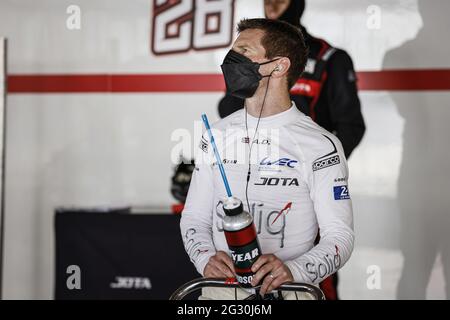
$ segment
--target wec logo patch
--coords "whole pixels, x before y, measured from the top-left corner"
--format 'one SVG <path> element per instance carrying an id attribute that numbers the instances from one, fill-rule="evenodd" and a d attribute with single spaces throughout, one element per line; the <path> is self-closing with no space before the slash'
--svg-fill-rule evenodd
<path id="1" fill-rule="evenodd" d="M 267 156 L 266 158 L 262 159 L 260 163 L 260 165 L 265 166 L 286 166 L 290 168 L 294 168 L 295 166 L 298 162 L 299 161 L 287 158 L 281 158 L 275 161 L 271 161 Z"/>

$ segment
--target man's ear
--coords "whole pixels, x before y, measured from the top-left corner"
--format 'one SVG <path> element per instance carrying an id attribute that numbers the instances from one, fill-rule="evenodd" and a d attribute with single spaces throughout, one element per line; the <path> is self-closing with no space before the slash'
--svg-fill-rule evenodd
<path id="1" fill-rule="evenodd" d="M 290 64 L 290 59 L 286 57 L 284 57 L 276 61 L 277 63 L 277 65 L 274 70 L 272 74 L 272 77 L 276 78 L 280 78 L 286 75 L 290 67 L 291 63 Z"/>

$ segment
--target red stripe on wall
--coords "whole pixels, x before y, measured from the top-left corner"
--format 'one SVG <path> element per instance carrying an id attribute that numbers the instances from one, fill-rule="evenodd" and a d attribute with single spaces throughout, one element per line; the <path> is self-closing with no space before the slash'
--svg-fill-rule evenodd
<path id="1" fill-rule="evenodd" d="M 359 90 L 364 90 L 375 91 L 379 90 L 400 91 L 422 91 L 445 90 L 450 90 L 450 69 L 432 69 L 428 70 L 385 70 L 377 72 L 357 72 Z"/>
<path id="2" fill-rule="evenodd" d="M 49 74 L 23 75 L 13 74 L 8 76 L 8 93 L 14 94 L 23 93 L 122 93 L 193 92 L 223 92 L 225 88 L 222 74 L 115 74 L 111 75 L 105 74 L 77 74 L 65 75 Z M 450 90 L 450 69 L 443 69 L 439 70 L 399 70 L 369 71 L 357 72 L 359 90 L 372 91 L 386 90 L 399 91 L 415 91 Z"/>
<path id="3" fill-rule="evenodd" d="M 125 74 L 106 75 L 92 74 L 69 75 L 8 75 L 8 93 L 105 93 L 109 92 L 116 93 L 159 92 L 208 92 L 223 91 L 225 87 L 222 75 L 218 74 Z"/>

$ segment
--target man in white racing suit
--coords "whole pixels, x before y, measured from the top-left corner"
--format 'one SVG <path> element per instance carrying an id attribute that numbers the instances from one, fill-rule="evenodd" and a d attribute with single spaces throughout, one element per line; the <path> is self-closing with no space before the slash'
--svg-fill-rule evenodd
<path id="1" fill-rule="evenodd" d="M 252 285 L 262 284 L 259 294 L 263 295 L 291 281 L 317 284 L 343 266 L 352 254 L 354 240 L 352 207 L 348 187 L 348 168 L 341 144 L 335 136 L 319 126 L 301 112 L 290 99 L 289 90 L 304 69 L 306 48 L 300 31 L 284 22 L 264 19 L 241 20 L 238 26 L 239 35 L 225 59 L 222 66 L 228 93 L 245 98 L 245 108 L 238 111 L 214 124 L 212 128 L 233 195 L 243 201 L 245 209 L 253 215 L 257 234 L 263 255 L 251 267 L 254 274 Z M 222 227 L 223 211 L 222 204 L 227 195 L 207 134 L 204 134 L 196 158 L 196 164 L 181 221 L 181 231 L 186 250 L 199 273 L 205 277 L 222 278 L 231 278 L 235 276 L 233 265 Z M 203 298 L 224 299 L 244 298 L 250 294 L 244 290 L 211 288 L 202 290 Z M 313 246 L 318 230 L 320 230 L 320 242 Z"/>

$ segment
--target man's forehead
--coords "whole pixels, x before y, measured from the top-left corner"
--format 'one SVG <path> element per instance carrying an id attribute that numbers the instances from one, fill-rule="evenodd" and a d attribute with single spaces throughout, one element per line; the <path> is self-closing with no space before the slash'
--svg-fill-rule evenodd
<path id="1" fill-rule="evenodd" d="M 240 33 L 234 44 L 234 46 L 250 47 L 256 49 L 260 47 L 262 47 L 261 40 L 264 34 L 264 31 L 257 29 L 246 29 Z"/>

